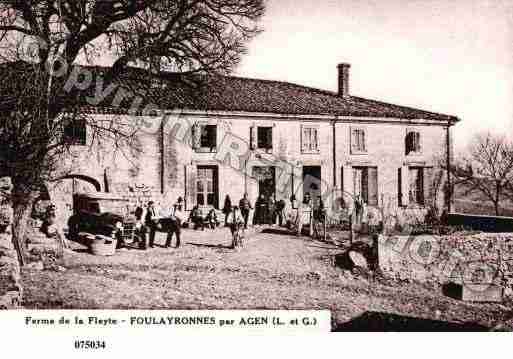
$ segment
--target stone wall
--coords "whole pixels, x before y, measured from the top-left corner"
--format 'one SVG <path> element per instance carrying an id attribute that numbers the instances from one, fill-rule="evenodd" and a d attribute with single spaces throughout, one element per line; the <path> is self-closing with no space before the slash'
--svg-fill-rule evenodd
<path id="1" fill-rule="evenodd" d="M 12 186 L 9 178 L 0 178 L 0 309 L 17 309 L 21 304 L 22 289 L 20 285 L 20 269 L 17 254 L 14 247 L 12 239 L 12 225 L 13 213 L 9 198 Z"/>
<path id="2" fill-rule="evenodd" d="M 437 285 L 452 283 L 466 287 L 486 289 L 486 285 L 501 287 L 505 296 L 513 298 L 513 233 L 462 233 L 441 236 L 427 235 L 409 236 L 405 235 L 387 236 L 380 236 L 377 241 L 379 267 L 386 276 L 401 280 L 410 280 Z"/>

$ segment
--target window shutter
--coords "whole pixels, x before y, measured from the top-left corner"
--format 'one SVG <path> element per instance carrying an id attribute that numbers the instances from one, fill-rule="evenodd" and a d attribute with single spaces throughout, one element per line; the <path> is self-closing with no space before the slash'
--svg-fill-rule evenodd
<path id="1" fill-rule="evenodd" d="M 356 129 L 352 129 L 350 130 L 350 134 L 351 150 L 354 152 L 358 151 L 357 150 L 357 131 Z"/>
<path id="2" fill-rule="evenodd" d="M 343 196 L 346 206 L 351 206 L 353 201 L 354 191 L 354 183 L 353 168 L 350 166 L 344 166 L 342 169 L 343 177 L 342 188 L 343 192 Z"/>
<path id="3" fill-rule="evenodd" d="M 409 204 L 409 167 L 407 166 L 402 166 L 400 169 L 400 205 L 403 206 L 408 206 Z"/>
<path id="4" fill-rule="evenodd" d="M 405 139 L 405 152 L 407 156 L 412 150 L 412 132 L 407 132 Z"/>
<path id="5" fill-rule="evenodd" d="M 266 148 L 268 149 L 272 149 L 273 147 L 273 129 L 271 126 L 268 130 L 267 128 L 266 134 L 267 138 L 266 139 Z"/>
<path id="6" fill-rule="evenodd" d="M 421 143 L 420 132 L 415 132 L 415 139 L 416 137 L 415 145 L 416 143 L 415 151 L 417 152 L 421 152 Z"/>
<path id="7" fill-rule="evenodd" d="M 307 152 L 309 147 L 308 140 L 308 128 L 304 127 L 306 126 L 301 125 L 301 151 L 303 152 Z"/>
<path id="8" fill-rule="evenodd" d="M 424 172 L 424 168 L 420 168 L 419 170 L 418 168 L 418 174 L 417 193 L 417 203 L 423 205 L 425 204 L 425 189 Z"/>
<path id="9" fill-rule="evenodd" d="M 257 127 L 254 125 L 250 127 L 250 148 L 251 150 L 255 150 L 257 147 Z"/>
<path id="10" fill-rule="evenodd" d="M 364 130 L 360 130 L 361 136 L 361 149 L 364 153 L 365 152 L 367 151 L 366 140 L 366 135 Z"/>
<path id="11" fill-rule="evenodd" d="M 425 204 L 428 205 L 432 205 L 434 204 L 435 196 L 433 185 L 434 179 L 434 169 L 431 167 L 428 167 L 424 168 L 424 188 Z"/>
<path id="12" fill-rule="evenodd" d="M 201 146 L 201 126 L 197 122 L 193 124 L 192 129 L 192 148 L 196 150 L 200 148 Z"/>
<path id="13" fill-rule="evenodd" d="M 378 180 L 377 167 L 369 167 L 368 170 L 368 204 L 372 206 L 377 206 L 378 204 Z"/>
<path id="14" fill-rule="evenodd" d="M 362 177 L 361 183 L 362 189 L 361 187 L 362 194 L 362 198 L 365 203 L 369 204 L 369 168 L 364 168 L 361 175 Z"/>
<path id="15" fill-rule="evenodd" d="M 194 165 L 185 165 L 185 182 L 186 180 L 185 187 L 185 200 L 186 210 L 192 210 L 196 203 L 196 196 L 197 190 L 196 192 L 197 178 L 197 167 Z"/>
<path id="16" fill-rule="evenodd" d="M 319 151 L 319 141 L 318 132 L 318 128 L 315 128 L 310 131 L 312 131 L 313 141 L 312 150 L 315 151 Z"/>

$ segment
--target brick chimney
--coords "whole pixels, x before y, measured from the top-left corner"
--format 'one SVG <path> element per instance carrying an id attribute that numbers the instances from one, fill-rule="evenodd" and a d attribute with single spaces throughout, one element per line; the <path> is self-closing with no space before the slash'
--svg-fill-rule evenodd
<path id="1" fill-rule="evenodd" d="M 348 63 L 342 63 L 337 66 L 338 70 L 338 92 L 339 96 L 343 97 L 347 97 L 350 96 L 349 89 L 349 77 L 350 69 L 351 65 Z"/>

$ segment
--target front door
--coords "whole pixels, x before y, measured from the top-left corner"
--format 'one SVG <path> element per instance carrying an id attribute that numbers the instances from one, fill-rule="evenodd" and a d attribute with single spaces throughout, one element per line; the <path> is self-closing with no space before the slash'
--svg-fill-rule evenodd
<path id="1" fill-rule="evenodd" d="M 275 166 L 257 166 L 253 168 L 253 176 L 258 182 L 258 196 L 263 195 L 267 201 L 271 196 L 275 200 L 276 181 L 275 174 Z"/>
<path id="2" fill-rule="evenodd" d="M 197 185 L 196 192 L 197 198 L 196 203 L 201 206 L 212 206 L 218 208 L 219 199 L 218 188 L 218 170 L 217 166 L 198 166 L 197 170 L 196 185 Z"/>
<path id="3" fill-rule="evenodd" d="M 321 195 L 321 166 L 303 166 L 303 196 L 309 192 L 312 203 L 316 208 L 319 204 L 319 198 Z"/>

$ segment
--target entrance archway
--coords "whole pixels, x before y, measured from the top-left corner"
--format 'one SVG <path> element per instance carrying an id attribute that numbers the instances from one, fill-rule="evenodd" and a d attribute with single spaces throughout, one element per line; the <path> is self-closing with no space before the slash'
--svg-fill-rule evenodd
<path id="1" fill-rule="evenodd" d="M 79 180 L 84 181 L 90 184 L 94 187 L 97 192 L 101 192 L 101 185 L 99 181 L 91 177 L 86 175 L 76 174 L 71 174 L 58 178 L 55 182 L 68 179 L 75 180 Z"/>

